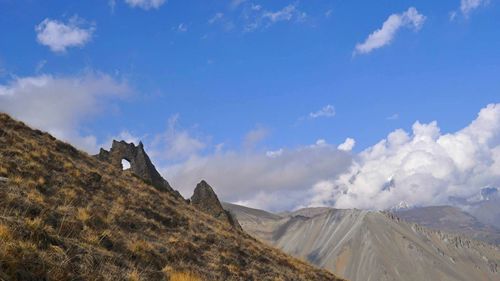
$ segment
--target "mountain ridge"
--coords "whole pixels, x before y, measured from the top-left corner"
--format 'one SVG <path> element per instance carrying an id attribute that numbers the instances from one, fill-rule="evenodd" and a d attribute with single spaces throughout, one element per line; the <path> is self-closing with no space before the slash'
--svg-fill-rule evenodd
<path id="1" fill-rule="evenodd" d="M 261 236 L 253 230 L 261 226 L 249 224 L 239 212 L 245 212 L 244 207 L 232 210 L 248 232 L 294 256 L 306 259 L 316 265 L 330 270 L 338 275 L 353 281 L 376 280 L 407 280 L 415 281 L 438 280 L 499 280 L 498 268 L 500 263 L 500 251 L 498 247 L 484 242 L 472 240 L 459 235 L 432 230 L 413 223 L 409 223 L 389 212 L 329 209 L 308 218 L 302 215 L 297 216 L 281 217 L 273 222 L 266 220 L 264 225 L 268 228 L 267 236 Z M 305 210 L 299 210 L 299 214 Z"/>

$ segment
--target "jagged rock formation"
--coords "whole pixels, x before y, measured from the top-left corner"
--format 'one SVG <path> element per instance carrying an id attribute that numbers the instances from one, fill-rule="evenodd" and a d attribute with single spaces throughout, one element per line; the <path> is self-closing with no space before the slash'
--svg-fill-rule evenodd
<path id="1" fill-rule="evenodd" d="M 209 214 L 217 219 L 228 223 L 234 227 L 241 230 L 242 229 L 236 218 L 233 217 L 230 212 L 224 209 L 221 204 L 216 194 L 211 187 L 206 181 L 203 180 L 199 183 L 198 183 L 190 200 L 192 205 L 198 209 L 208 214 Z"/>
<path id="2" fill-rule="evenodd" d="M 113 140 L 112 146 L 110 151 L 107 151 L 101 147 L 100 153 L 96 156 L 99 160 L 108 162 L 120 169 L 123 169 L 122 162 L 124 159 L 130 162 L 132 172 L 139 177 L 159 190 L 164 191 L 169 191 L 175 193 L 180 196 L 158 172 L 144 149 L 142 142 L 141 141 L 137 147 L 132 143 L 128 143 L 124 141 L 119 141 Z"/>
<path id="3" fill-rule="evenodd" d="M 241 223 L 244 230 L 292 255 L 305 259 L 316 265 L 327 269 L 349 280 L 356 281 L 376 280 L 381 281 L 426 281 L 430 280 L 451 281 L 487 280 L 494 281 L 500 280 L 499 266 L 500 262 L 500 249 L 496 246 L 466 238 L 462 236 L 429 229 L 416 224 L 409 223 L 390 213 L 357 210 L 315 209 L 305 209 L 292 213 L 279 216 L 236 205 L 224 204 L 225 207 L 233 212 Z"/>

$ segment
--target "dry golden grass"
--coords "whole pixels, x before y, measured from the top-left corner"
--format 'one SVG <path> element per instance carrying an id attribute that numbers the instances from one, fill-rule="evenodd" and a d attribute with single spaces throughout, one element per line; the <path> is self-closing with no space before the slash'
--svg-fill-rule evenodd
<path id="1" fill-rule="evenodd" d="M 317 281 L 338 280 L 331 274 L 290 257 L 277 250 L 262 244 L 251 237 L 201 212 L 167 192 L 160 192 L 136 177 L 129 171 L 122 171 L 85 154 L 45 133 L 32 129 L 0 113 L 0 175 L 9 178 L 8 182 L 0 182 L 0 280 L 145 280 L 204 280 L 246 280 L 260 281 L 291 280 L 313 280 Z"/>
<path id="2" fill-rule="evenodd" d="M 139 271 L 136 270 L 138 269 L 135 269 L 129 273 L 128 276 L 128 280 L 131 281 L 140 281 L 141 279 L 141 277 Z"/>
<path id="3" fill-rule="evenodd" d="M 76 219 L 84 223 L 88 221 L 91 217 L 91 216 L 89 212 L 86 208 L 78 208 L 77 210 Z"/>
<path id="4" fill-rule="evenodd" d="M 1 224 L 0 225 L 0 239 L 3 243 L 4 242 L 8 241 L 12 239 L 12 235 L 8 226 Z"/>
<path id="5" fill-rule="evenodd" d="M 170 281 L 202 281 L 202 279 L 196 275 L 192 273 L 188 272 L 175 272 L 170 274 Z"/>

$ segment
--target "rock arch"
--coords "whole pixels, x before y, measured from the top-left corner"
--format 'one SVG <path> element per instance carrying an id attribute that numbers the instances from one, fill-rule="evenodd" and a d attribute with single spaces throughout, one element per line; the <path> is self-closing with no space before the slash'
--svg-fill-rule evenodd
<path id="1" fill-rule="evenodd" d="M 179 196 L 178 192 L 174 191 L 170 185 L 158 172 L 145 151 L 141 141 L 137 147 L 134 143 L 128 143 L 124 141 L 119 141 L 113 140 L 112 146 L 109 152 L 101 148 L 100 152 L 96 157 L 100 160 L 105 161 L 122 170 L 123 169 L 122 162 L 123 159 L 127 160 L 130 164 L 130 170 L 136 175 L 159 190 L 166 191 L 170 191 Z"/>

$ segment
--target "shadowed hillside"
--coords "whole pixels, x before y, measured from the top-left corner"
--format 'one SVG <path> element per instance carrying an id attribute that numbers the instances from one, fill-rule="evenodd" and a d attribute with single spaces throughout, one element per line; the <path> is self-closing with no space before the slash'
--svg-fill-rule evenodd
<path id="1" fill-rule="evenodd" d="M 331 274 L 288 256 L 257 241 L 245 233 L 225 222 L 198 210 L 169 190 L 160 190 L 148 184 L 130 171 L 123 171 L 110 164 L 85 154 L 45 133 L 31 129 L 4 114 L 0 114 L 0 280 L 260 280 L 338 280 Z"/>

